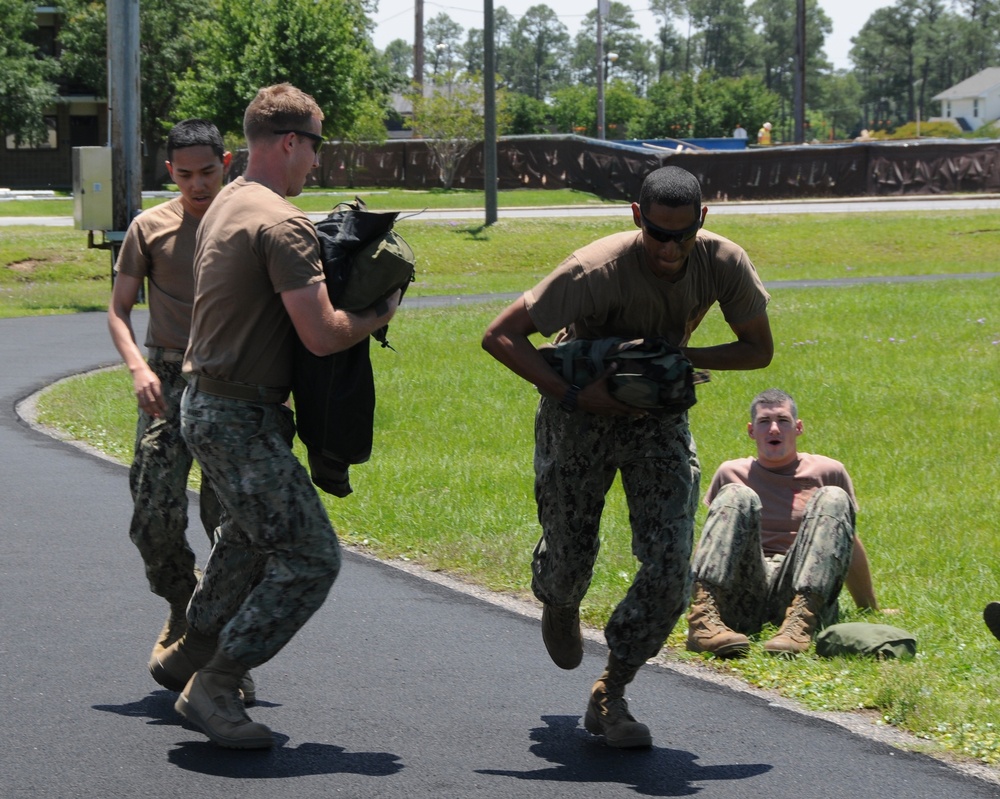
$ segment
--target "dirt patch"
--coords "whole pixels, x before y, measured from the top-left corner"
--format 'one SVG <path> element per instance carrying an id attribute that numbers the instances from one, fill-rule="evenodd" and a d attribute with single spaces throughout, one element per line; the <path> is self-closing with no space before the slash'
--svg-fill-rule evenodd
<path id="1" fill-rule="evenodd" d="M 13 262 L 7 265 L 7 269 L 20 274 L 32 274 L 42 267 L 45 262 L 33 259 L 27 259 L 25 260 Z"/>

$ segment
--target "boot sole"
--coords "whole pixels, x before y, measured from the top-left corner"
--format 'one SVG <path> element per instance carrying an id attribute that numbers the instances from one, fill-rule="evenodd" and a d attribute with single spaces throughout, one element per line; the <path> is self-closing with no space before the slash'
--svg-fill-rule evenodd
<path id="1" fill-rule="evenodd" d="M 711 654 L 718 658 L 725 659 L 742 658 L 748 656 L 750 651 L 750 647 L 749 643 L 738 643 L 721 646 L 715 649 L 701 648 L 693 646 L 689 642 L 686 647 L 688 651 L 699 654 L 706 653 Z"/>
<path id="2" fill-rule="evenodd" d="M 588 708 L 584 720 L 584 727 L 591 734 L 605 737 L 605 744 L 612 748 L 629 749 L 650 748 L 652 745 L 652 736 L 648 733 L 645 735 L 634 735 L 630 737 L 611 740 L 606 734 L 600 723 L 594 715 L 592 711 Z"/>
<path id="3" fill-rule="evenodd" d="M 184 718 L 197 727 L 212 741 L 223 748 L 236 749 L 269 749 L 273 747 L 274 741 L 270 732 L 266 737 L 228 738 L 212 731 L 206 721 L 182 694 L 175 704 L 175 710 Z"/>

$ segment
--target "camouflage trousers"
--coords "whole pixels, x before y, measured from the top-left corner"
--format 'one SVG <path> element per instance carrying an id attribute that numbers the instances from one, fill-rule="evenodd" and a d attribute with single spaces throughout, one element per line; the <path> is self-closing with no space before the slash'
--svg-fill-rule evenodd
<path id="1" fill-rule="evenodd" d="M 224 399 L 188 388 L 182 403 L 182 431 L 186 441 L 213 483 L 227 514 L 187 611 L 188 623 L 204 635 L 219 635 L 219 651 L 250 669 L 268 661 L 285 645 L 323 603 L 338 574 L 341 562 L 339 541 L 308 474 L 291 450 L 295 430 L 292 412 L 284 405 Z"/>
<path id="2" fill-rule="evenodd" d="M 600 545 L 599 528 L 606 495 L 619 471 L 627 503 L 632 534 L 632 552 L 640 563 L 631 587 L 613 612 L 604 631 L 611 652 L 622 662 L 638 667 L 657 654 L 687 604 L 690 595 L 689 562 L 692 548 L 694 514 L 699 492 L 700 469 L 685 414 L 656 418 L 609 417 L 579 412 L 568 414 L 555 402 L 542 397 L 535 419 L 535 493 L 542 536 L 534 551 L 532 588 L 538 600 L 557 607 L 576 607 L 589 589 Z"/>
<path id="3" fill-rule="evenodd" d="M 155 418 L 139 410 L 133 461 L 130 468 L 129 481 L 134 507 L 128 534 L 142 556 L 151 591 L 178 608 L 186 606 L 196 583 L 195 570 L 195 555 L 187 540 L 188 509 L 187 480 L 194 459 L 181 434 L 180 405 L 186 382 L 181 374 L 181 362 L 165 362 L 154 356 L 149 359 L 149 367 L 159 379 L 167 410 L 161 418 Z M 220 521 L 221 506 L 208 480 L 203 480 L 200 495 L 200 518 L 211 544 Z"/>
<path id="4" fill-rule="evenodd" d="M 766 622 L 780 624 L 797 593 L 812 593 L 822 598 L 821 627 L 837 622 L 839 595 L 851 561 L 855 531 L 855 513 L 849 497 L 843 489 L 828 485 L 817 490 L 810 499 L 792 546 L 783 554 L 765 556 L 760 545 L 760 500 L 754 491 L 743 485 L 727 484 L 719 491 L 710 507 L 704 530 L 692 563 L 693 579 L 714 586 L 722 621 L 730 628 L 746 634 L 756 634 Z"/>

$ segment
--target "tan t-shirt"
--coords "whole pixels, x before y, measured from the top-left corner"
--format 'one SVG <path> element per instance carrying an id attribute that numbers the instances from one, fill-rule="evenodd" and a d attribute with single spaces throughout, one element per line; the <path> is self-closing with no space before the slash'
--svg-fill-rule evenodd
<path id="1" fill-rule="evenodd" d="M 240 177 L 223 188 L 205 215 L 198 232 L 195 259 L 195 293 L 190 342 L 185 359 L 183 372 L 223 380 L 285 389 L 291 386 L 294 328 L 281 299 L 281 292 L 302 288 L 324 279 L 316 229 L 304 213 L 267 187 Z"/>
<path id="2" fill-rule="evenodd" d="M 148 278 L 149 318 L 145 343 L 147 347 L 159 347 L 182 351 L 187 347 L 194 291 L 193 262 L 199 219 L 185 212 L 179 197 L 140 213 L 130 224 L 115 264 L 115 271 L 140 280 Z"/>
<path id="3" fill-rule="evenodd" d="M 676 346 L 683 346 L 714 303 L 718 302 L 728 324 L 742 324 L 765 312 L 769 297 L 745 250 L 725 238 L 704 230 L 700 230 L 681 279 L 674 283 L 656 277 L 648 265 L 640 230 L 607 236 L 576 251 L 542 281 L 524 294 L 526 307 L 539 332 L 546 336 L 566 328 L 565 338 L 594 339 L 608 337 L 633 338 L 663 336 Z"/>
<path id="4" fill-rule="evenodd" d="M 797 461 L 780 470 L 766 469 L 753 457 L 731 460 L 721 464 L 715 473 L 704 500 L 709 506 L 723 486 L 732 483 L 742 484 L 756 492 L 761 501 L 761 544 L 766 555 L 785 553 L 791 546 L 802 521 L 805 508 L 815 491 L 822 486 L 839 486 L 848 494 L 856 512 L 857 504 L 851 479 L 842 462 L 824 456 L 799 452 Z"/>

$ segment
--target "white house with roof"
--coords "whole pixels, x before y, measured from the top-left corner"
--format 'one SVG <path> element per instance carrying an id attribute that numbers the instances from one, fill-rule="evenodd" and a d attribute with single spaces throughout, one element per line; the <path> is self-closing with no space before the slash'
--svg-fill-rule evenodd
<path id="1" fill-rule="evenodd" d="M 931 100 L 941 102 L 941 117 L 952 121 L 965 131 L 975 131 L 983 125 L 1000 119 L 1000 67 L 992 67 L 983 70 L 948 89 L 936 95 Z"/>

